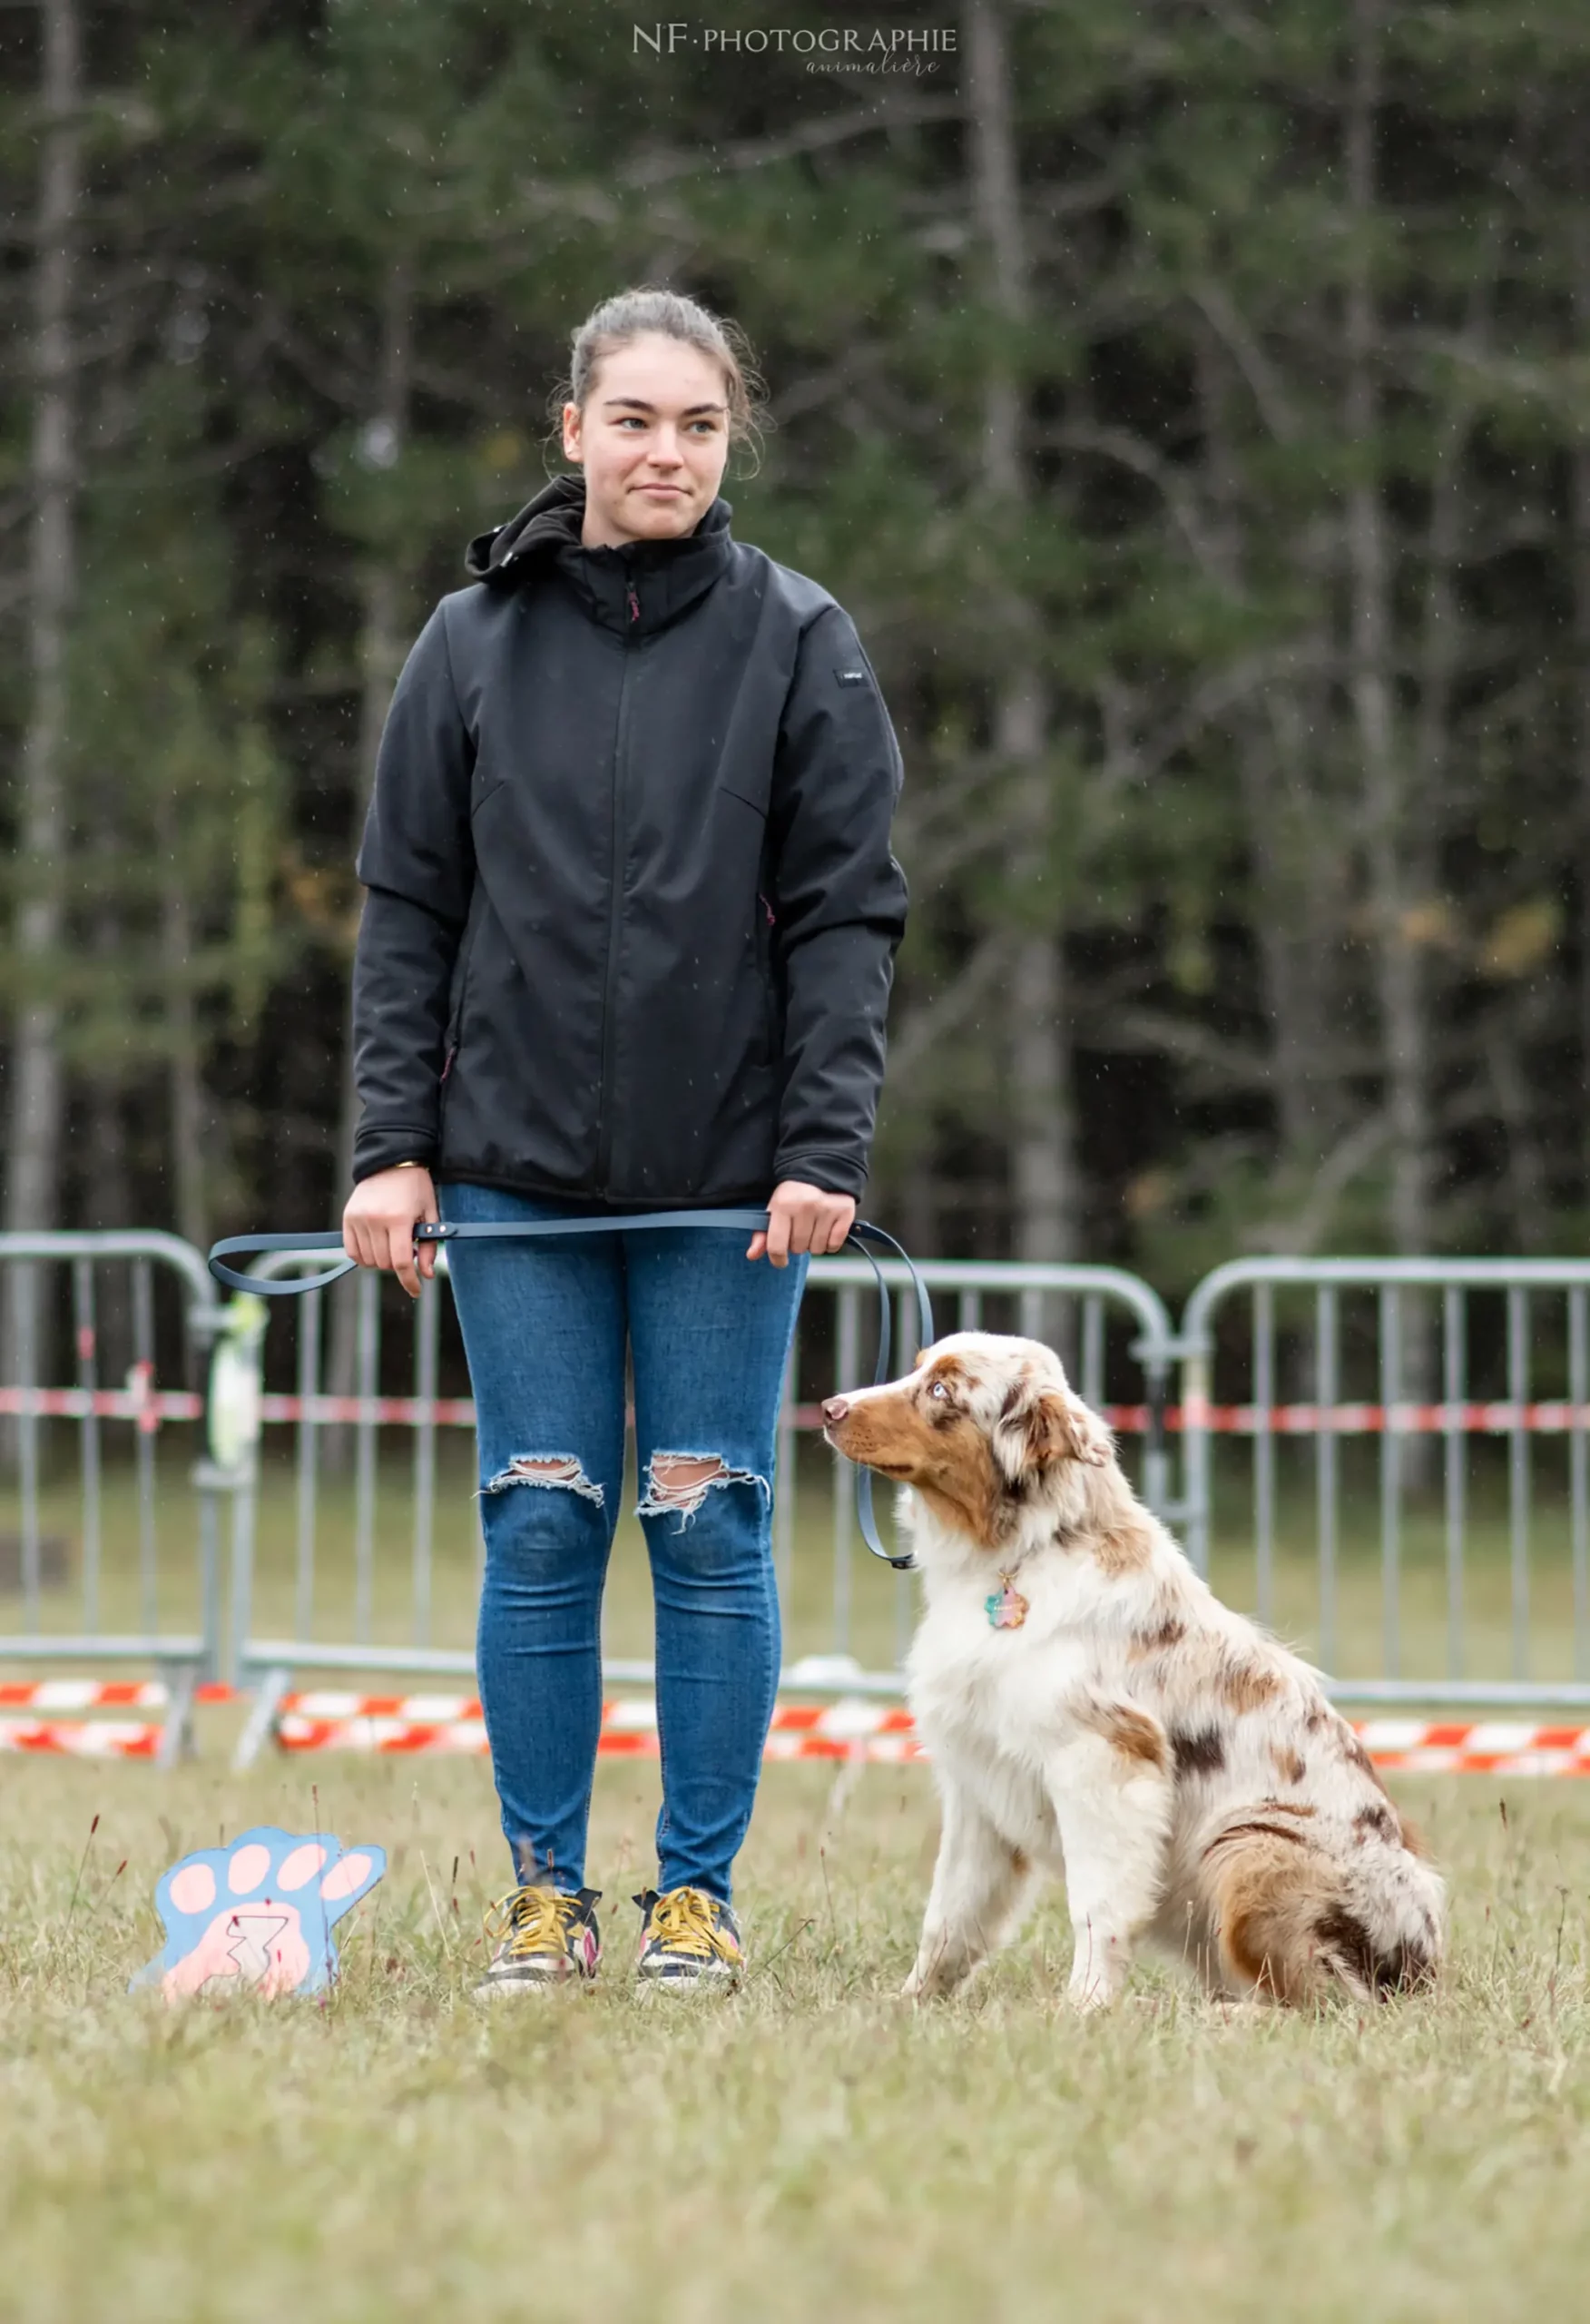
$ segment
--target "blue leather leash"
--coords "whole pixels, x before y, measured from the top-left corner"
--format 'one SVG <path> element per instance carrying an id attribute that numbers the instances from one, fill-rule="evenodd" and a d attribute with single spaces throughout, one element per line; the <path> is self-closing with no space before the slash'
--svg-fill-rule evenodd
<path id="1" fill-rule="evenodd" d="M 326 1287 L 356 1269 L 359 1263 L 348 1256 L 339 1230 L 299 1235 L 274 1233 L 226 1237 L 213 1244 L 207 1257 L 214 1279 L 234 1289 L 269 1297 L 293 1296 Z M 416 1225 L 415 1243 L 444 1243 L 462 1239 L 523 1239 L 634 1229 L 679 1229 L 700 1226 L 764 1230 L 770 1222 L 767 1210 L 725 1208 L 524 1222 L 461 1222 Z M 846 1240 L 858 1246 L 873 1267 L 879 1300 L 878 1347 L 873 1384 L 883 1384 L 889 1377 L 892 1339 L 890 1295 L 871 1241 L 888 1246 L 908 1268 L 917 1304 L 919 1346 L 928 1347 L 935 1336 L 929 1295 L 913 1262 L 895 1237 L 869 1223 L 857 1220 Z M 311 1252 L 337 1250 L 340 1263 L 317 1275 L 280 1280 L 261 1280 L 222 1263 L 228 1257 L 277 1251 Z M 873 1504 L 871 1470 L 858 1464 L 855 1469 L 858 1522 L 868 1550 L 899 1571 L 912 1569 L 913 1556 L 890 1552 L 878 1537 Z"/>

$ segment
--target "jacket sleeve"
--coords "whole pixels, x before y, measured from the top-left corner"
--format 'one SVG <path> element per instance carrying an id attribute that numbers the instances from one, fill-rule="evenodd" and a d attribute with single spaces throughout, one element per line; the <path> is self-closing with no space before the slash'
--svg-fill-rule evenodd
<path id="1" fill-rule="evenodd" d="M 355 868 L 366 891 L 354 960 L 352 1021 L 355 1083 L 362 1109 L 354 1142 L 352 1174 L 355 1182 L 404 1159 L 435 1162 L 452 972 L 472 895 L 476 872 L 468 804 L 474 750 L 456 694 L 443 604 L 437 606 L 416 642 L 398 679 L 379 746 L 371 803 Z"/>
<path id="2" fill-rule="evenodd" d="M 777 921 L 774 940 L 783 971 L 786 1003 L 783 1083 L 775 1179 L 798 1178 L 859 1199 L 863 1193 L 884 1064 L 886 1016 L 896 952 L 904 931 L 908 897 L 904 874 L 889 851 L 889 827 L 904 775 L 900 752 L 877 680 L 848 615 L 830 604 L 804 632 L 780 728 L 769 807 Z"/>

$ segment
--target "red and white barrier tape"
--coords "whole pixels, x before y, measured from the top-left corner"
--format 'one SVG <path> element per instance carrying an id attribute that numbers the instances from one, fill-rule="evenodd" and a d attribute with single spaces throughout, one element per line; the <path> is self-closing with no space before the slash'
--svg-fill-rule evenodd
<path id="1" fill-rule="evenodd" d="M 1562 1433 L 1590 1429 L 1590 1406 L 1560 1400 L 1438 1403 L 1346 1402 L 1322 1407 L 1310 1403 L 1275 1405 L 1206 1403 L 1189 1399 L 1185 1405 L 1168 1405 L 1162 1417 L 1166 1433 L 1178 1434 L 1195 1423 L 1214 1433 L 1255 1436 L 1267 1431 L 1281 1435 L 1438 1434 L 1452 1430 L 1464 1434 Z M 122 1389 L 0 1387 L 0 1416 L 126 1419 L 150 1433 L 169 1421 L 201 1421 L 204 1398 L 191 1392 L 155 1390 L 151 1375 Z M 427 1425 L 470 1430 L 475 1426 L 475 1404 L 467 1398 L 370 1397 L 270 1393 L 260 1397 L 260 1419 L 266 1425 L 368 1423 L 413 1429 Z M 1101 1406 L 1106 1423 L 1121 1435 L 1143 1434 L 1150 1425 L 1149 1407 L 1142 1403 Z M 797 1431 L 816 1432 L 823 1423 L 819 1404 L 798 1404 L 788 1414 Z"/>
<path id="2" fill-rule="evenodd" d="M 479 1719 L 483 1714 L 478 1699 L 461 1695 L 376 1695 L 340 1690 L 320 1689 L 289 1693 L 281 1699 L 281 1711 L 286 1714 L 299 1714 L 315 1722 L 372 1718 L 426 1724 Z M 608 1711 L 623 1706 L 608 1704 Z"/>
<path id="3" fill-rule="evenodd" d="M 1185 1406 L 1169 1408 L 1164 1415 L 1166 1429 L 1176 1433 L 1200 1424 L 1212 1433 L 1255 1435 L 1264 1433 L 1311 1436 L 1321 1433 L 1340 1435 L 1392 1433 L 1424 1434 L 1446 1433 L 1506 1434 L 1515 1432 L 1554 1434 L 1590 1429 L 1590 1406 L 1562 1401 L 1516 1402 L 1499 1401 L 1438 1403 L 1343 1402 L 1325 1406 L 1305 1403 L 1265 1407 L 1258 1404 L 1212 1405 L 1189 1398 Z M 1146 1407 L 1104 1408 L 1111 1425 L 1124 1433 L 1146 1427 Z"/>
<path id="4" fill-rule="evenodd" d="M 103 1681 L 89 1679 L 53 1678 L 41 1680 L 0 1681 L 0 1709 L 26 1709 L 54 1714 L 71 1714 L 97 1709 L 162 1709 L 170 1704 L 170 1691 L 164 1681 Z M 195 1687 L 192 1699 L 196 1704 L 223 1704 L 238 1699 L 238 1690 L 227 1684 L 205 1682 Z"/>
<path id="5" fill-rule="evenodd" d="M 1345 1402 L 1323 1407 L 1310 1403 L 1274 1405 L 1202 1403 L 1189 1398 L 1187 1404 L 1168 1406 L 1162 1416 L 1166 1432 L 1175 1434 L 1196 1423 L 1215 1433 L 1257 1436 L 1265 1431 L 1284 1435 L 1429 1434 L 1455 1429 L 1461 1433 L 1565 1433 L 1576 1428 L 1590 1431 L 1590 1406 L 1561 1401 L 1433 1403 Z M 468 1399 L 371 1398 L 269 1394 L 261 1397 L 261 1417 L 265 1423 L 371 1422 L 386 1425 L 474 1428 L 476 1409 Z M 1146 1404 L 1101 1405 L 1102 1416 L 1116 1433 L 1128 1435 L 1146 1433 L 1151 1412 Z M 817 1432 L 823 1424 L 820 1404 L 797 1404 L 787 1416 L 797 1431 Z"/>
<path id="6" fill-rule="evenodd" d="M 166 1708 L 170 1692 L 162 1681 L 114 1681 L 59 1678 L 38 1681 L 0 1682 L 0 1709 L 72 1714 L 98 1709 L 153 1709 Z"/>
<path id="7" fill-rule="evenodd" d="M 49 1721 L 0 1718 L 0 1752 L 127 1759 L 153 1759 L 158 1754 L 164 1732 L 161 1725 L 119 1720 Z"/>
<path id="8" fill-rule="evenodd" d="M 1514 1776 L 1590 1776 L 1590 1728 L 1558 1725 L 1527 1725 L 1514 1721 L 1432 1722 L 1389 1718 L 1359 1722 L 1356 1729 L 1379 1768 L 1412 1773 L 1478 1773 Z"/>
<path id="9" fill-rule="evenodd" d="M 479 1703 L 473 1699 L 432 1697 L 366 1697 L 322 1691 L 286 1697 L 277 1727 L 278 1742 L 286 1750 L 353 1750 L 391 1754 L 478 1754 L 488 1748 Z M 770 1759 L 865 1758 L 894 1761 L 923 1758 L 909 1712 L 897 1706 L 843 1701 L 823 1706 L 780 1706 L 775 1710 L 766 1755 Z M 604 1706 L 598 1751 L 608 1756 L 654 1756 L 658 1748 L 656 1708 L 650 1698 L 611 1701 Z"/>
<path id="10" fill-rule="evenodd" d="M 198 1421 L 204 1416 L 204 1399 L 197 1392 L 155 1391 L 152 1377 L 145 1377 L 135 1385 L 123 1389 L 43 1388 L 0 1387 L 0 1415 L 81 1419 L 90 1417 L 133 1420 L 143 1433 L 153 1433 L 165 1420 Z"/>
<path id="11" fill-rule="evenodd" d="M 1455 1723 L 1386 1718 L 1358 1722 L 1356 1730 L 1379 1767 L 1417 1773 L 1470 1772 L 1520 1775 L 1590 1775 L 1590 1728 L 1528 1725 L 1500 1721 Z M 363 1697 L 317 1692 L 286 1699 L 277 1737 L 283 1749 L 368 1751 L 393 1755 L 483 1753 L 488 1746 L 478 1704 L 469 1699 Z M 898 1764 L 925 1758 L 908 1711 L 873 1703 L 843 1701 L 821 1707 L 781 1706 L 775 1713 L 765 1755 L 770 1760 L 851 1758 Z M 606 1755 L 651 1756 L 657 1750 L 655 1705 L 650 1700 L 626 1700 L 605 1706 L 599 1749 Z"/>
<path id="12" fill-rule="evenodd" d="M 162 1724 L 123 1719 L 54 1717 L 0 1717 L 0 1753 L 84 1757 L 99 1758 L 152 1759 L 159 1754 L 164 1732 Z M 168 1709 L 172 1692 L 163 1681 L 114 1681 L 57 1678 L 34 1681 L 0 1682 L 0 1710 L 72 1715 L 99 1709 Z M 229 1703 L 238 1699 L 237 1689 L 211 1681 L 194 1687 L 194 1704 Z"/>
<path id="13" fill-rule="evenodd" d="M 288 1751 L 333 1750 L 412 1756 L 482 1755 L 488 1748 L 479 1701 L 462 1696 L 368 1696 L 321 1689 L 284 1698 L 276 1739 Z M 1481 1773 L 1510 1777 L 1590 1775 L 1590 1728 L 1496 1720 L 1458 1722 L 1383 1718 L 1356 1722 L 1356 1731 L 1380 1768 L 1408 1773 Z M 844 1699 L 822 1705 L 780 1705 L 775 1711 L 765 1753 L 768 1761 L 859 1759 L 873 1763 L 903 1764 L 925 1760 L 909 1711 L 898 1705 Z M 162 1726 L 132 1720 L 0 1718 L 0 1752 L 71 1756 L 148 1760 L 158 1755 Z M 54 1679 L 0 1687 L 0 1705 L 60 1711 L 158 1707 L 169 1699 L 162 1683 Z M 658 1748 L 655 1702 L 636 1697 L 605 1704 L 598 1750 L 605 1756 L 655 1756 Z M 232 1689 L 208 1685 L 196 1690 L 196 1700 L 235 1700 Z"/>

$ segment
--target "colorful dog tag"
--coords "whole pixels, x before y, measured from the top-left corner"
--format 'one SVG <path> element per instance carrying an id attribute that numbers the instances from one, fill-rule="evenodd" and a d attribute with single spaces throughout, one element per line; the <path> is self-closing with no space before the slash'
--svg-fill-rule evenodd
<path id="1" fill-rule="evenodd" d="M 1023 1625 L 1028 1610 L 1028 1600 L 1015 1590 L 1008 1575 L 1000 1574 L 1002 1587 L 999 1592 L 989 1594 L 985 1602 L 990 1626 L 996 1630 L 1013 1630 Z"/>
<path id="2" fill-rule="evenodd" d="M 156 1886 L 155 1901 L 167 1934 L 163 1950 L 131 1980 L 129 1990 L 157 1984 L 168 2001 L 252 1990 L 269 1998 L 319 1992 L 335 1980 L 338 1963 L 330 1928 L 376 1884 L 387 1868 L 384 1849 L 369 1845 L 348 1850 L 330 1835 L 292 1835 L 274 1827 L 255 1827 L 229 1846 L 190 1854 L 166 1871 Z"/>

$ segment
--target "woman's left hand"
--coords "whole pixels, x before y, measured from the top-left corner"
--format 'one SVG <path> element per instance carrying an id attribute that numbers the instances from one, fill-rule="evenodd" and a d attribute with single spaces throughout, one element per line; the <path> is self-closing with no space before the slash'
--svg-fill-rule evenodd
<path id="1" fill-rule="evenodd" d="M 754 1235 L 745 1255 L 752 1261 L 765 1256 L 774 1266 L 785 1266 L 791 1254 L 826 1255 L 841 1247 L 855 1220 L 857 1206 L 854 1199 L 799 1181 L 784 1181 L 776 1187 L 769 1203 L 769 1228 Z"/>

